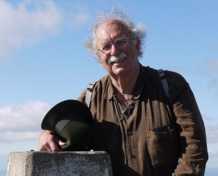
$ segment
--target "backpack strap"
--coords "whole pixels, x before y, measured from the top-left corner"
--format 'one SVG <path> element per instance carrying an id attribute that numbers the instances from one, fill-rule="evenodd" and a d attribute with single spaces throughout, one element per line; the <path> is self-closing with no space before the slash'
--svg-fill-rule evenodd
<path id="1" fill-rule="evenodd" d="M 86 91 L 85 96 L 85 103 L 89 109 L 91 102 L 93 90 L 95 83 L 89 83 L 89 84 Z"/>
<path id="2" fill-rule="evenodd" d="M 160 69 L 158 71 L 161 82 L 165 95 L 169 102 L 171 102 L 170 99 L 169 87 L 168 82 L 166 78 L 166 75 L 164 70 Z"/>
<path id="3" fill-rule="evenodd" d="M 167 82 L 165 71 L 161 69 L 158 70 L 158 71 L 161 82 L 165 95 L 168 100 L 169 104 L 171 102 L 170 99 L 169 89 L 168 80 Z M 93 90 L 95 83 L 89 83 L 89 84 L 86 91 L 85 98 L 85 103 L 89 108 L 90 106 L 92 96 Z"/>
<path id="4" fill-rule="evenodd" d="M 167 80 L 166 73 L 164 70 L 161 69 L 159 70 L 158 71 L 161 83 L 164 93 L 164 94 L 169 105 L 169 110 L 172 118 L 171 119 L 174 124 L 176 123 L 176 118 L 173 110 L 171 96 L 169 90 L 169 85 Z"/>

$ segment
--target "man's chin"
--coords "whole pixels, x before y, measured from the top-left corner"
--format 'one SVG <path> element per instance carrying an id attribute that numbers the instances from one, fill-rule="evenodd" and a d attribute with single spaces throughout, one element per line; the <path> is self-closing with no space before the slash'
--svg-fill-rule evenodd
<path id="1" fill-rule="evenodd" d="M 120 76 L 124 75 L 125 72 L 126 74 L 126 69 L 120 65 L 122 64 L 120 63 L 116 63 L 112 65 L 112 72 L 114 76 Z"/>

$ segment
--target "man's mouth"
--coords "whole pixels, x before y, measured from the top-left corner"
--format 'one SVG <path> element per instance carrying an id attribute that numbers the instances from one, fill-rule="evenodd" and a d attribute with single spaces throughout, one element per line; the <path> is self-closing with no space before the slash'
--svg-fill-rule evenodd
<path id="1" fill-rule="evenodd" d="M 113 65 L 111 64 L 119 63 L 125 60 L 127 59 L 125 58 L 127 58 L 125 53 L 121 52 L 123 53 L 118 54 L 120 55 L 115 56 L 111 56 L 108 61 L 108 64 Z"/>

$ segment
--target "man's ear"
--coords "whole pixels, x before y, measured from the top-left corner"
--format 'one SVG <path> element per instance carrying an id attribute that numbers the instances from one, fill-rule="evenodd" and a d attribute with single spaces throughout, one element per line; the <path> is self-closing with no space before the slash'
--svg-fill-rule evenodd
<path id="1" fill-rule="evenodd" d="M 96 52 L 95 55 L 95 57 L 98 63 L 101 63 L 101 54 L 98 52 Z"/>

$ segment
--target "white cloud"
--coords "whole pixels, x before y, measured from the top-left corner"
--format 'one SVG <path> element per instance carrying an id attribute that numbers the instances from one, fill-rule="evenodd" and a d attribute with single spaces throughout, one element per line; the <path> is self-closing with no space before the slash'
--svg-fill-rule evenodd
<path id="1" fill-rule="evenodd" d="M 207 166 L 211 168 L 218 168 L 218 136 L 218 119 L 216 118 L 206 118 L 205 121 L 205 125 L 206 129 L 207 139 L 209 155 L 209 160 Z"/>
<path id="2" fill-rule="evenodd" d="M 207 64 L 208 70 L 212 73 L 216 73 L 217 75 L 218 71 L 218 59 L 211 59 L 209 60 L 208 60 Z"/>
<path id="3" fill-rule="evenodd" d="M 207 86 L 210 94 L 212 94 L 213 98 L 217 98 L 218 94 L 218 59 L 210 59 L 208 60 L 207 60 L 206 64 L 207 72 L 208 78 L 209 78 Z"/>
<path id="4" fill-rule="evenodd" d="M 3 132 L 4 136 L 1 137 L 1 142 L 7 142 L 7 143 L 9 142 L 24 141 L 37 140 L 38 136 L 39 138 L 40 132 L 41 131 L 37 130 L 35 131 L 21 131 L 23 132 L 17 131 L 9 131 Z"/>
<path id="5" fill-rule="evenodd" d="M 72 18 L 71 21 L 72 19 L 72 24 L 74 28 L 79 28 L 87 23 L 89 19 L 90 18 L 88 14 L 84 12 L 78 12 L 77 14 L 73 15 L 72 14 Z"/>
<path id="6" fill-rule="evenodd" d="M 5 141 L 6 142 L 12 142 L 28 140 L 32 140 L 38 138 L 39 133 L 40 131 L 40 127 L 41 121 L 43 117 L 48 110 L 49 109 L 49 105 L 47 103 L 43 102 L 30 102 L 32 103 L 27 103 L 22 105 L 10 106 L 4 106 L 0 107 L 0 134 L 1 132 L 0 140 L 1 142 Z"/>
<path id="7" fill-rule="evenodd" d="M 79 6 L 75 4 L 72 7 L 72 5 L 66 8 L 65 7 L 65 11 L 61 13 L 64 14 L 65 20 L 65 25 L 69 28 L 73 29 L 74 30 L 79 30 L 87 25 L 88 25 L 92 18 L 92 15 L 90 13 L 90 9 L 83 4 L 83 5 L 80 4 Z"/>
<path id="8" fill-rule="evenodd" d="M 218 143 L 218 119 L 213 117 L 214 118 L 208 118 L 209 117 L 205 116 L 204 117 L 208 117 L 206 118 L 204 119 L 206 130 L 209 144 L 210 143 Z"/>
<path id="9" fill-rule="evenodd" d="M 1 58 L 8 54 L 13 52 L 15 49 L 19 48 L 28 44 L 34 43 L 42 38 L 47 36 L 56 32 L 58 28 L 61 21 L 61 15 L 57 8 L 52 0 L 45 0 L 47 1 L 40 0 L 36 1 L 32 0 L 24 0 L 17 5 L 16 6 L 8 1 L 4 0 L 0 0 L 0 58 Z"/>

